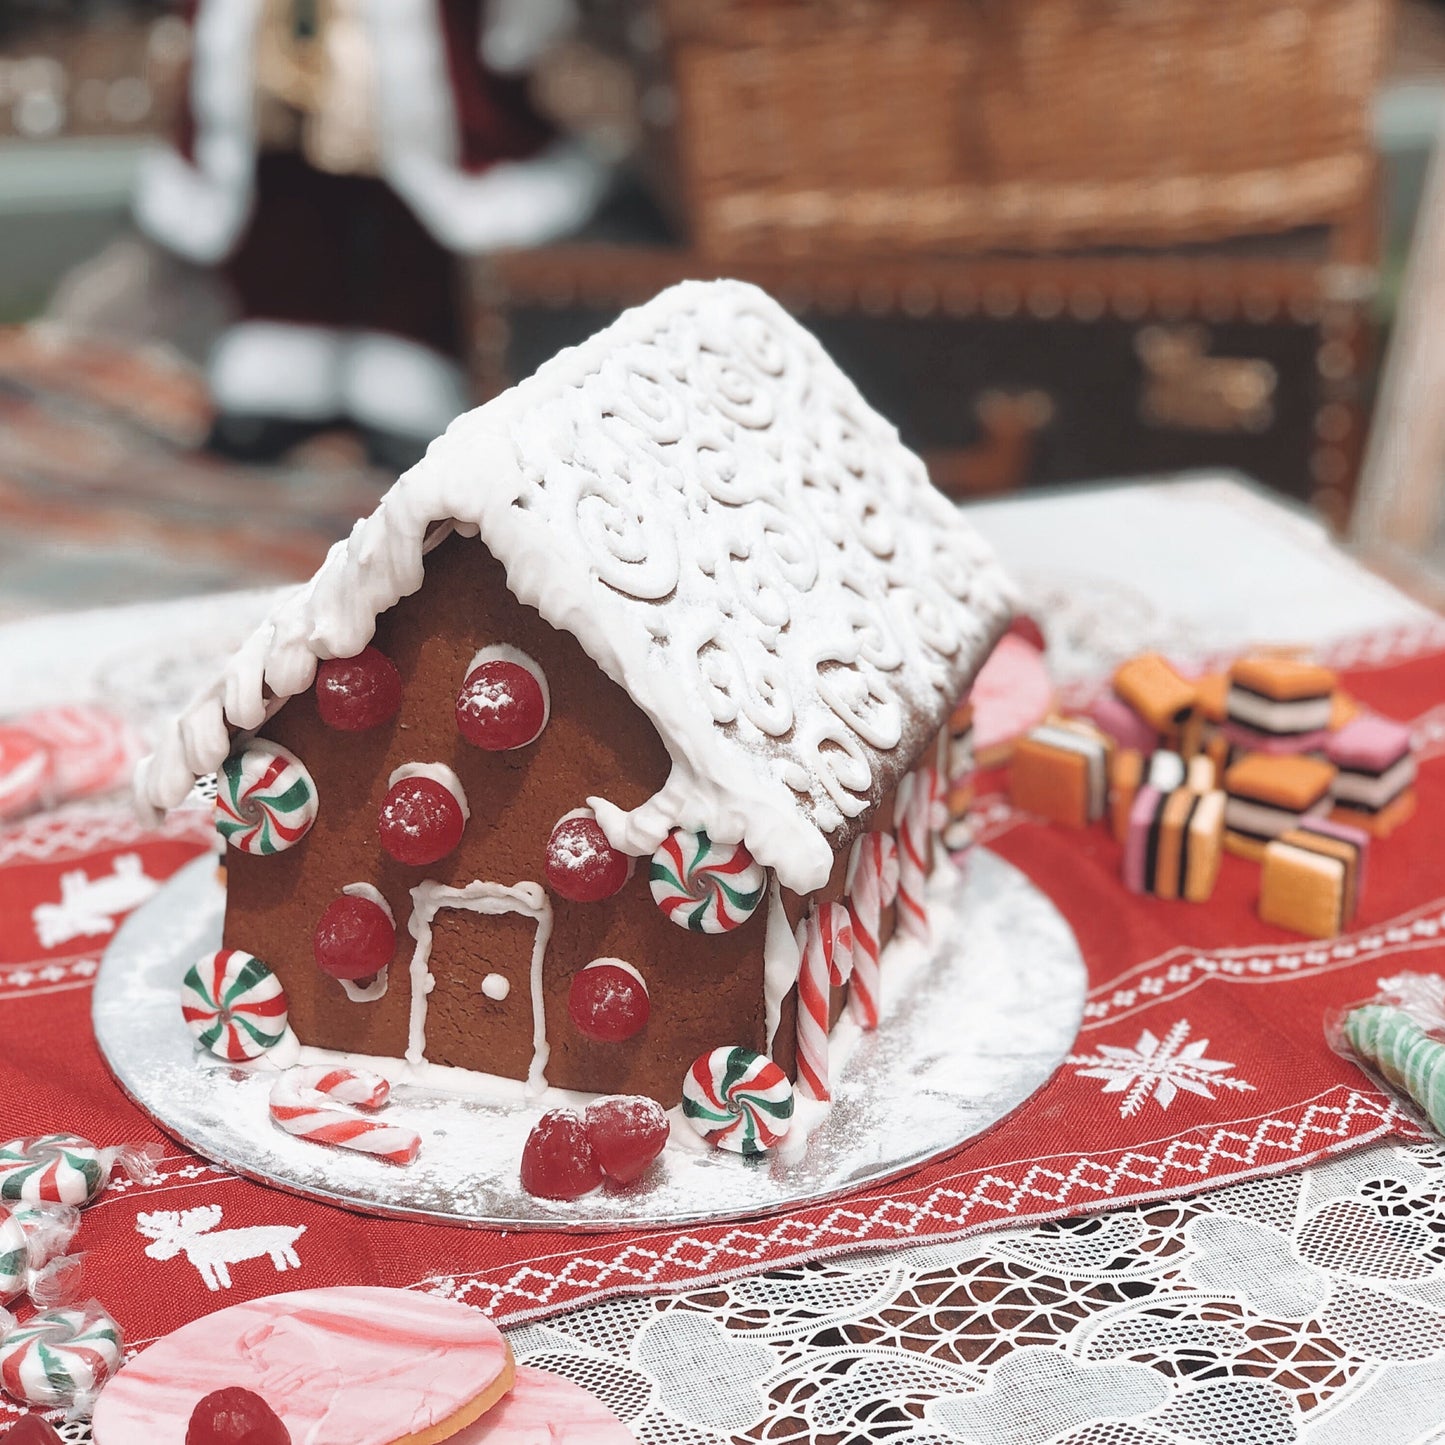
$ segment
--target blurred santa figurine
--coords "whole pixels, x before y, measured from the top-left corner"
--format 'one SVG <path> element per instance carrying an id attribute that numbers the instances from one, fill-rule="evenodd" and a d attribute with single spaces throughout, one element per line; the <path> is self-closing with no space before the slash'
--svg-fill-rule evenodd
<path id="1" fill-rule="evenodd" d="M 595 205 L 605 181 L 602 169 L 577 142 L 559 137 L 528 102 L 524 73 L 572 21 L 570 0 L 195 0 L 189 94 L 174 146 L 153 153 L 142 170 L 135 201 L 136 221 L 151 238 L 194 263 L 225 266 L 242 318 L 218 339 L 208 366 L 217 415 L 210 443 L 220 452 L 247 459 L 269 459 L 323 426 L 348 419 L 362 430 L 377 461 L 408 465 L 469 401 L 463 368 L 465 315 L 455 255 L 544 242 L 579 225 Z"/>

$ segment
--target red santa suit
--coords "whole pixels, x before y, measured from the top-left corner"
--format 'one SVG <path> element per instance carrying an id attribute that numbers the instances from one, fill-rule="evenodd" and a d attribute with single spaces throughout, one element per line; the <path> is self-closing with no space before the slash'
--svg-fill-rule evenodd
<path id="1" fill-rule="evenodd" d="M 187 109 L 175 145 L 153 153 L 143 165 L 135 200 L 135 219 L 151 238 L 196 263 L 225 265 L 245 318 L 221 337 L 210 360 L 211 383 L 221 415 L 320 422 L 344 415 L 376 430 L 425 442 L 469 403 L 460 366 L 464 321 L 453 255 L 545 241 L 581 224 L 601 193 L 603 172 L 578 144 L 556 137 L 528 103 L 522 81 L 499 71 L 500 53 L 514 66 L 532 59 L 560 14 L 553 0 L 461 0 L 200 0 L 196 7 Z"/>

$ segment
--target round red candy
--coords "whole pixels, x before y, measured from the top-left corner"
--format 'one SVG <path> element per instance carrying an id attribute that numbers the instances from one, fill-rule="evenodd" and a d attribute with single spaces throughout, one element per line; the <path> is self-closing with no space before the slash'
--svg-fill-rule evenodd
<path id="1" fill-rule="evenodd" d="M 548 886 L 563 897 L 576 902 L 595 902 L 614 895 L 627 880 L 631 867 L 630 857 L 612 847 L 596 819 L 584 814 L 562 818 L 554 828 L 547 845 L 545 871 Z"/>
<path id="2" fill-rule="evenodd" d="M 325 660 L 318 665 L 315 683 L 317 709 L 324 723 L 333 729 L 351 732 L 368 730 L 391 720 L 399 711 L 402 699 L 402 681 L 395 664 L 376 648 L 368 646 L 353 658 Z"/>
<path id="3" fill-rule="evenodd" d="M 602 1183 L 602 1172 L 593 1152 L 583 1120 L 571 1111 L 558 1109 L 545 1113 L 532 1130 L 524 1147 L 521 1164 L 521 1184 L 526 1191 L 536 1197 L 559 1200 L 574 1200 L 590 1192 Z"/>
<path id="4" fill-rule="evenodd" d="M 194 1408 L 186 1430 L 185 1445 L 291 1445 L 291 1438 L 285 1425 L 264 1399 L 249 1389 L 233 1385 L 203 1396 Z"/>
<path id="5" fill-rule="evenodd" d="M 620 1184 L 631 1183 L 644 1173 L 665 1147 L 669 1134 L 667 1115 L 656 1101 L 648 1097 L 619 1095 L 602 1099 L 587 1106 L 584 1115 L 587 1136 L 598 1164 L 607 1177 Z"/>
<path id="6" fill-rule="evenodd" d="M 30 1414 L 21 1417 L 15 1425 L 0 1435 L 0 1445 L 65 1445 L 55 1428 L 37 1414 Z"/>
<path id="7" fill-rule="evenodd" d="M 456 720 L 459 731 L 467 741 L 487 751 L 504 751 L 522 747 L 534 741 L 542 732 L 547 720 L 548 703 L 539 674 L 523 663 L 501 658 L 493 658 L 478 665 L 468 675 L 456 701 Z"/>
<path id="8" fill-rule="evenodd" d="M 386 910 L 371 898 L 343 894 L 327 906 L 318 923 L 313 938 L 314 955 L 319 968 L 333 978 L 352 981 L 373 977 L 391 962 L 396 947 L 396 928 Z"/>
<path id="9" fill-rule="evenodd" d="M 398 862 L 412 866 L 424 866 L 438 861 L 453 851 L 461 841 L 466 819 L 457 798 L 443 783 L 423 776 L 414 776 L 400 780 L 391 787 L 380 809 L 378 827 L 383 848 Z"/>
<path id="10" fill-rule="evenodd" d="M 619 1042 L 633 1037 L 646 1025 L 650 1012 L 650 1000 L 645 982 L 636 974 L 616 961 L 603 959 L 590 963 L 574 976 L 569 993 L 569 1013 L 578 1030 L 588 1038 L 601 1042 Z"/>

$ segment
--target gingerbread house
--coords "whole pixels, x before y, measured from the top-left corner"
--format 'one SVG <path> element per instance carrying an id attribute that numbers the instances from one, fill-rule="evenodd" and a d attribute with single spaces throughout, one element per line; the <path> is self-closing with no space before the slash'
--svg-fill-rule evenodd
<path id="1" fill-rule="evenodd" d="M 138 772 L 138 795 L 154 811 L 180 804 L 198 776 L 221 769 L 218 824 L 228 839 L 225 947 L 262 959 L 284 989 L 291 1027 L 304 1046 L 396 1061 L 441 1084 L 478 1073 L 677 1103 L 688 1066 L 709 1049 L 737 1045 L 772 1057 L 812 1092 L 826 1097 L 828 1030 L 848 1004 L 865 1026 L 877 1020 L 878 955 L 896 926 L 926 934 L 927 880 L 943 815 L 939 774 L 949 716 L 1009 618 L 1010 589 L 991 552 L 811 336 L 757 288 L 719 281 L 675 286 L 451 426 L 306 584 L 285 598 L 219 677 L 169 728 Z"/>

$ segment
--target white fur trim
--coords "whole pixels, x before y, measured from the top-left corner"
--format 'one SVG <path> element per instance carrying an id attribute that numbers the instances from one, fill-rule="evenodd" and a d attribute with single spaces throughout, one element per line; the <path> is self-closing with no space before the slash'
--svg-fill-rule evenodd
<path id="1" fill-rule="evenodd" d="M 241 323 L 224 332 L 211 353 L 208 376 L 213 398 L 220 411 L 321 421 L 336 415 L 341 409 L 342 396 L 340 386 L 344 338 L 335 330 L 283 322 L 257 321 Z"/>
<path id="2" fill-rule="evenodd" d="M 193 36 L 189 100 L 195 124 L 194 165 L 168 147 L 148 155 L 139 175 L 133 210 L 137 225 L 154 240 L 198 264 L 213 264 L 224 258 L 235 245 L 249 217 L 252 202 L 255 157 L 253 65 L 261 0 L 208 0 L 200 9 Z"/>
<path id="3" fill-rule="evenodd" d="M 563 39 L 575 28 L 579 16 L 575 0 L 491 0 L 485 7 L 480 47 L 482 57 L 491 69 L 500 73 L 519 73 L 532 68 L 544 53 Z"/>
<path id="4" fill-rule="evenodd" d="M 384 333 L 360 333 L 348 343 L 343 354 L 340 387 L 346 413 L 354 420 L 379 429 L 428 441 L 445 430 L 452 420 L 471 405 L 464 373 L 453 361 L 414 341 Z"/>

